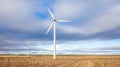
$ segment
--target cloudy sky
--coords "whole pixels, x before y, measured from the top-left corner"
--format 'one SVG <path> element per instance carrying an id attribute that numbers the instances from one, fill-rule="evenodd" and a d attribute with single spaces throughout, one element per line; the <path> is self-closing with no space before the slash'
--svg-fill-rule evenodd
<path id="1" fill-rule="evenodd" d="M 53 28 L 46 36 L 45 34 L 49 26 L 52 22 L 52 20 L 48 12 L 47 8 L 48 6 L 57 19 L 63 19 L 72 20 L 72 22 L 66 23 L 57 23 L 57 54 L 111 54 L 120 54 L 120 0 L 99 0 L 101 1 L 95 0 L 46 0 L 0 0 L 0 53 L 3 54 L 26 54 L 28 53 L 27 49 L 31 48 L 29 53 L 34 54 L 52 54 L 53 42 Z M 26 43 L 30 42 L 30 44 Z"/>

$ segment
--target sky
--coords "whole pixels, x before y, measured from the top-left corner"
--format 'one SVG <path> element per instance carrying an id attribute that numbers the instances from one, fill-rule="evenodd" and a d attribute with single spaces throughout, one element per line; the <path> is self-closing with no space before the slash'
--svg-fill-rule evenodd
<path id="1" fill-rule="evenodd" d="M 99 0 L 101 1 L 95 0 L 0 0 L 0 54 L 26 54 L 30 53 L 31 54 L 38 54 L 42 55 L 47 54 L 52 54 L 53 44 L 53 28 L 46 36 L 45 34 L 48 28 L 52 22 L 52 19 L 47 9 L 48 6 L 54 15 L 55 15 L 56 19 L 70 20 L 73 22 L 65 23 L 56 23 L 57 37 L 57 54 L 71 54 L 80 55 L 84 54 L 91 55 L 97 54 L 108 55 L 120 55 L 120 0 Z M 29 49 L 30 51 L 27 50 Z"/>

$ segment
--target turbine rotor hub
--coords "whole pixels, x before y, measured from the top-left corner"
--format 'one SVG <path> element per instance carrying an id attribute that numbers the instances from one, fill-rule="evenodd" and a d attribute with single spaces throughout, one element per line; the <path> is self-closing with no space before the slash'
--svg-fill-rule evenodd
<path id="1" fill-rule="evenodd" d="M 57 22 L 56 21 L 55 18 L 53 21 Z"/>

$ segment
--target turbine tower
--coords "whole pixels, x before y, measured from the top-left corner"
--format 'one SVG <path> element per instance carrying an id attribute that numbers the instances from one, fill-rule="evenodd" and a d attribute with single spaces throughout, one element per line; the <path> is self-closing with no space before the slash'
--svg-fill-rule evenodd
<path id="1" fill-rule="evenodd" d="M 47 7 L 49 13 L 52 19 L 52 22 L 47 31 L 46 34 L 47 35 L 49 31 L 50 31 L 52 27 L 54 28 L 53 39 L 53 47 L 54 45 L 53 54 L 53 59 L 56 59 L 56 22 L 72 22 L 69 20 L 56 20 L 55 16 L 53 14 L 49 8 Z"/>

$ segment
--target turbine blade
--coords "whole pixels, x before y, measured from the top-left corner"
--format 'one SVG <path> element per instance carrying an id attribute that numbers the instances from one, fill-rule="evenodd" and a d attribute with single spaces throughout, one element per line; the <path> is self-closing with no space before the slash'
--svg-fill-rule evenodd
<path id="1" fill-rule="evenodd" d="M 51 23 L 51 24 L 48 29 L 46 33 L 46 36 L 52 27 L 54 23 Z"/>
<path id="2" fill-rule="evenodd" d="M 57 20 L 57 22 L 71 22 L 71 20 Z"/>
<path id="3" fill-rule="evenodd" d="M 47 6 L 48 11 L 54 21 L 55 18 L 53 14 L 49 8 Z"/>

